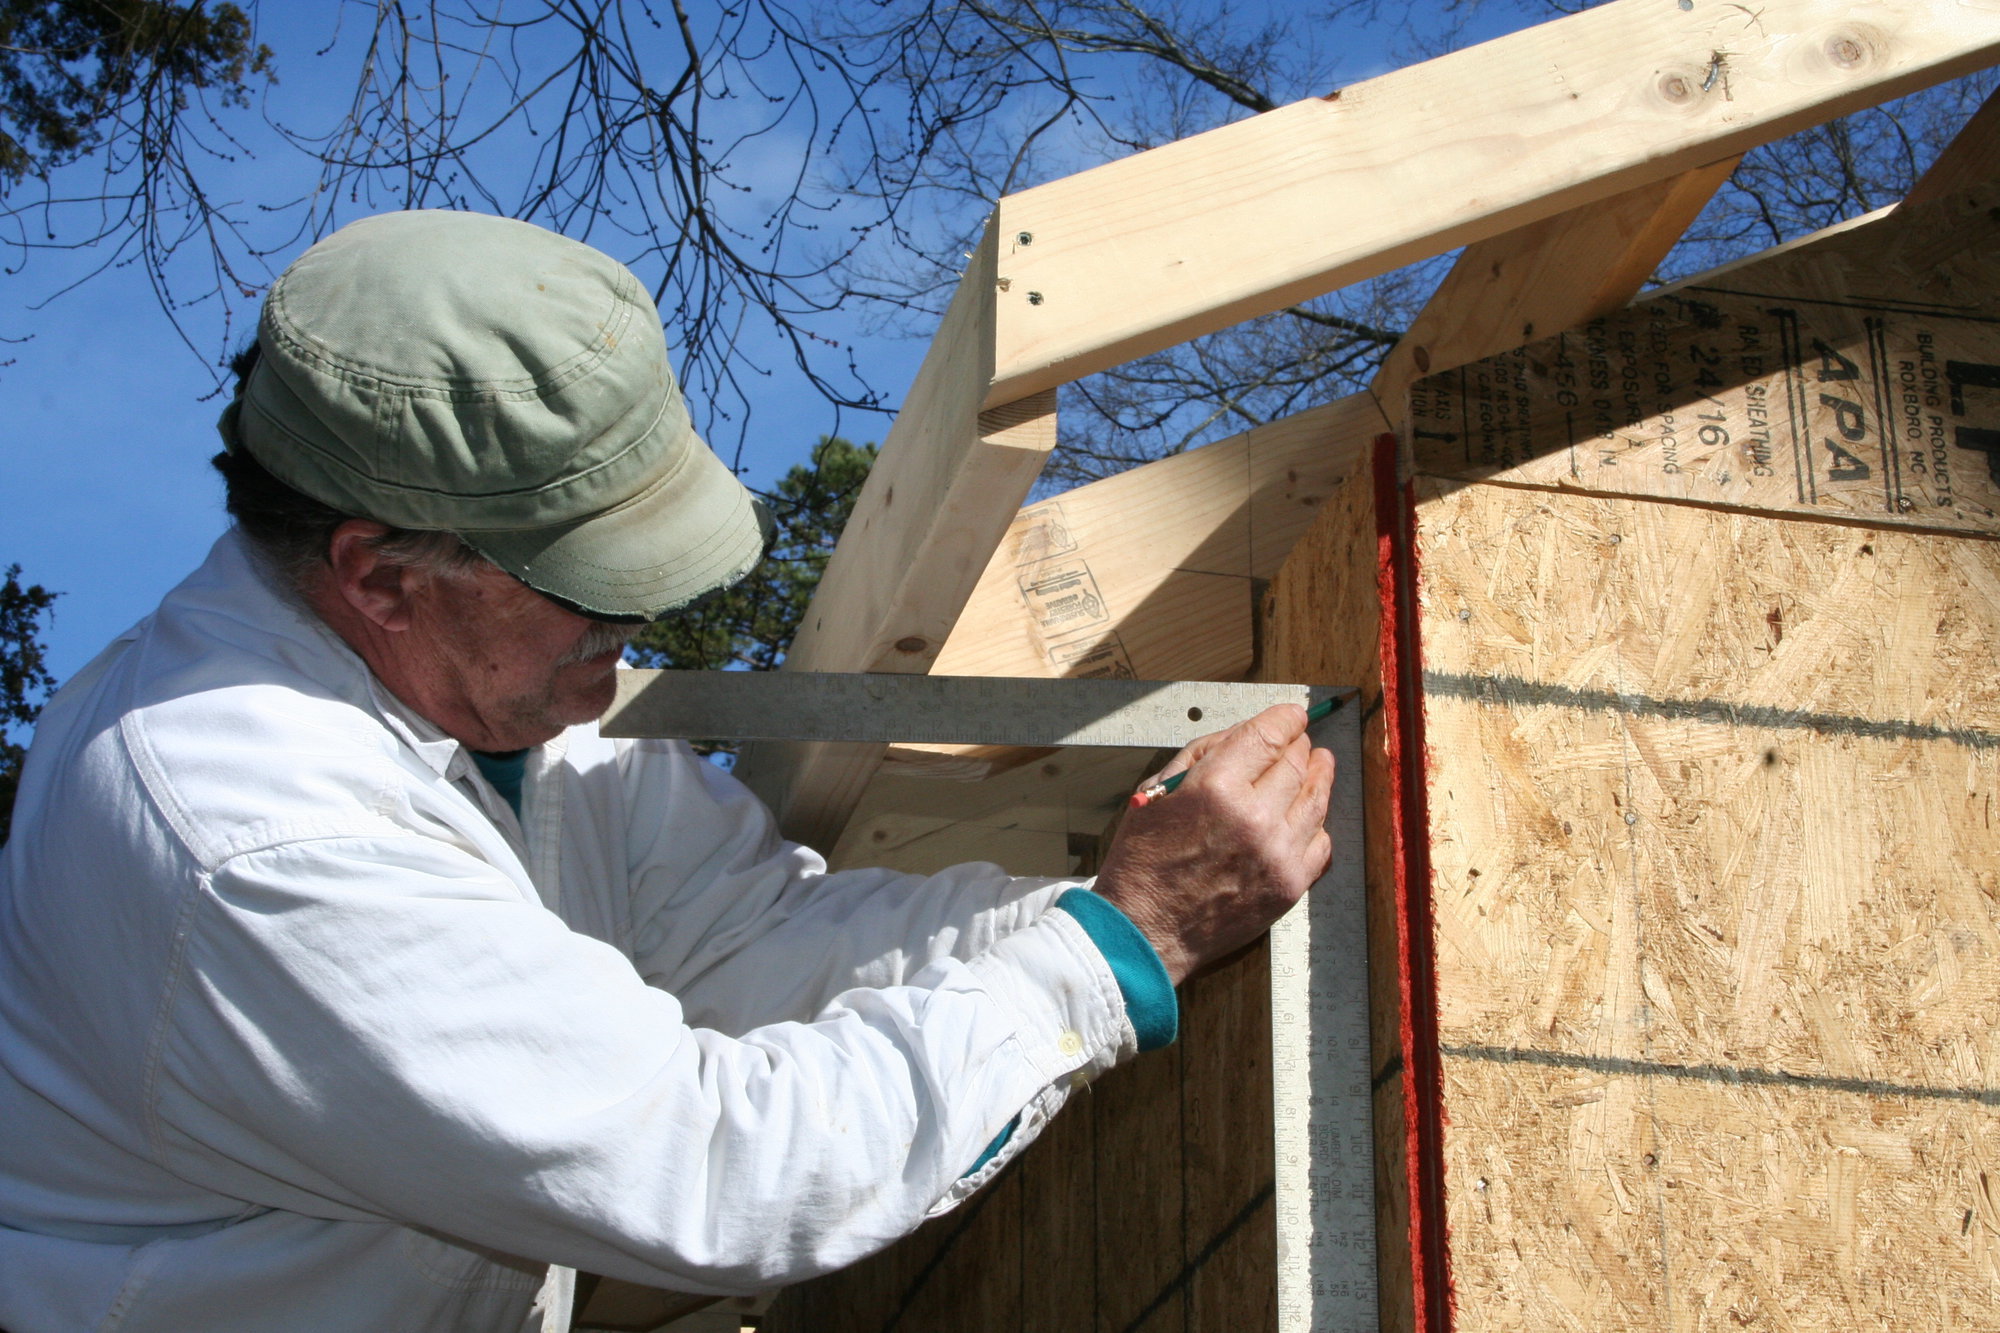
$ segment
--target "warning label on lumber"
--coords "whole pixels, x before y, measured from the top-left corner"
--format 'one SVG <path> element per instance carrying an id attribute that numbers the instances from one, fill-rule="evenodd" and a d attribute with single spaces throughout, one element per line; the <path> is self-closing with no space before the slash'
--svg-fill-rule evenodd
<path id="1" fill-rule="evenodd" d="M 1411 418 L 1417 464 L 1424 472 L 1783 510 L 1789 509 L 1935 527 L 1996 530 L 2000 505 L 2000 320 L 1980 311 L 1831 299 L 1788 299 L 1691 287 L 1554 338 L 1422 381 L 1412 389 Z"/>

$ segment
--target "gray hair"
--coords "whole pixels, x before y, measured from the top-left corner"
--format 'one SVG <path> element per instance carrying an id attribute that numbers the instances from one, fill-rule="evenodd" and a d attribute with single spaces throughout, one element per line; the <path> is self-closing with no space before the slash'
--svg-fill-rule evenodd
<path id="1" fill-rule="evenodd" d="M 327 566 L 327 555 L 333 532 L 343 523 L 366 516 L 348 514 L 304 494 L 280 481 L 238 444 L 234 444 L 210 460 L 225 482 L 226 508 L 262 563 L 285 590 L 301 600 Z M 392 528 L 369 543 L 386 560 L 400 566 L 447 577 L 490 562 L 450 531 Z M 232 360 L 239 393 L 258 357 L 254 341 Z"/>

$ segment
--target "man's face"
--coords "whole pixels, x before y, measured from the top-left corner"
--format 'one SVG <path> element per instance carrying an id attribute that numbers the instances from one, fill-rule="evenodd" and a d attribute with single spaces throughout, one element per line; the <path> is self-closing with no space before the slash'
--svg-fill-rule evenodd
<path id="1" fill-rule="evenodd" d="M 588 619 L 545 598 L 497 567 L 484 563 L 445 574 L 418 574 L 411 592 L 411 623 L 405 639 L 399 696 L 455 738 L 481 751 L 509 751 L 546 742 L 568 726 L 600 716 L 615 696 L 615 671 L 630 629 Z"/>

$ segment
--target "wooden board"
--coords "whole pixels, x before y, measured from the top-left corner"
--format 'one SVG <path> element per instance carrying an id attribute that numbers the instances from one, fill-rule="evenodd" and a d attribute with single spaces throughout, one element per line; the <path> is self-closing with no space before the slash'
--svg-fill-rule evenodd
<path id="1" fill-rule="evenodd" d="M 933 669 L 941 674 L 1201 680 L 1242 680 L 1256 665 L 1255 597 L 1309 524 L 1320 501 L 1356 467 L 1367 441 L 1387 426 L 1368 395 L 1356 394 L 1191 452 L 1142 466 L 1022 509 L 1003 536 Z M 894 746 L 884 775 L 925 770 L 960 778 L 979 777 L 1042 757 L 1038 752 L 962 746 Z"/>
<path id="2" fill-rule="evenodd" d="M 1402 339 L 1391 350 L 1369 386 L 1385 414 L 1401 422 L 1406 395 L 1412 382 L 1521 345 L 1551 331 L 1566 329 L 1620 309 L 1632 299 L 1734 169 L 1736 159 L 1729 158 L 1677 176 L 1658 180 L 1466 247 Z"/>
<path id="3" fill-rule="evenodd" d="M 888 766 L 874 780 L 829 859 L 835 867 L 867 865 L 927 873 L 964 860 L 991 860 L 1018 874 L 1063 875 L 1077 872 L 1080 858 L 1094 864 L 1096 838 L 1109 826 L 1141 778 L 1158 767 L 1159 755 L 1153 750 L 1074 748 L 1037 751 L 1036 758 L 989 780 L 977 782 L 939 779 L 929 767 Z"/>
<path id="4" fill-rule="evenodd" d="M 1254 950 L 1183 988 L 1183 1034 L 1175 1047 L 1108 1074 L 1070 1104 L 997 1183 L 893 1248 L 840 1273 L 784 1292 L 758 1326 L 767 1333 L 925 1333 L 929 1330 L 1143 1330 L 1176 1333 L 1249 1333 L 1274 1327 L 1274 1299 L 1268 967 L 1262 950 Z"/>
<path id="5" fill-rule="evenodd" d="M 1985 1176 L 2000 1147 L 1992 1073 L 2000 1048 L 2000 839 L 1988 808 L 2000 771 L 2000 690 L 1989 667 L 2000 647 L 2000 545 L 1979 537 L 1843 526 L 1658 503 L 1425 480 L 1416 493 L 1424 756 L 1451 1277 L 1461 1329 L 1776 1327 L 1972 1328 L 2000 1324 Z"/>
<path id="6" fill-rule="evenodd" d="M 1056 439 L 1053 391 L 987 407 L 983 388 L 992 364 L 994 243 L 990 233 L 974 255 L 787 652 L 785 670 L 921 672 L 934 660 L 998 538 L 1026 495 Z M 881 758 L 882 746 L 759 745 L 745 748 L 738 771 L 777 813 L 788 837 L 830 848 Z"/>
<path id="7" fill-rule="evenodd" d="M 999 206 L 995 362 L 988 402 L 1003 403 L 1377 274 L 1727 157 L 1795 130 L 1990 63 L 2000 51 L 2000 13 L 1977 0 L 1770 0 L 1756 5 L 1620 0 L 1004 198 Z"/>
<path id="8" fill-rule="evenodd" d="M 2000 179 L 2000 90 L 1996 90 L 1971 117 L 1915 184 L 1902 202 L 1904 206 L 1920 206 Z"/>
<path id="9" fill-rule="evenodd" d="M 1355 395 L 1216 443 L 1086 485 L 1021 510 L 1002 538 L 933 669 L 945 675 L 1113 676 L 1143 679 L 1239 679 L 1251 668 L 1251 582 L 1270 579 L 1324 496 L 1357 465 L 1366 443 L 1387 426 L 1366 395 Z M 1206 624 L 1211 611 L 1225 614 L 1226 624 Z"/>
<path id="10" fill-rule="evenodd" d="M 1766 259 L 1663 294 L 1614 316 L 1415 385 L 1408 410 L 1417 466 L 1427 473 L 1947 529 L 1993 531 L 2000 506 L 2000 226 L 1991 190 L 1885 214 Z"/>

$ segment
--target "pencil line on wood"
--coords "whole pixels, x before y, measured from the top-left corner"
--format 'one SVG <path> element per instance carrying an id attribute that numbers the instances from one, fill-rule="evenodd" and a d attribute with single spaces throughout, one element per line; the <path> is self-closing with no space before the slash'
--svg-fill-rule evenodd
<path id="1" fill-rule="evenodd" d="M 1186 1288 L 1194 1277 L 1232 1237 L 1253 1219 L 1257 1212 L 1273 1200 L 1275 1183 L 1267 1183 L 1179 1271 L 1124 1328 L 1123 1333 L 1135 1333 L 1155 1313 Z"/>
<path id="2" fill-rule="evenodd" d="M 1503 675 L 1475 675 L 1430 671 L 1424 673 L 1425 689 L 1433 695 L 1479 703 L 1565 708 L 1773 730 L 1805 730 L 1826 735 L 1847 735 L 1880 740 L 1944 741 L 1978 751 L 2000 748 L 2000 734 L 1969 728 L 1954 728 L 1894 719 L 1881 720 L 1708 699 L 1662 699 L 1642 694 L 1573 688 Z"/>
<path id="3" fill-rule="evenodd" d="M 1929 1100 L 1961 1101 L 1979 1104 L 2000 1104 L 2000 1089 L 1903 1084 L 1863 1078 L 1798 1073 L 1763 1068 L 1709 1064 L 1689 1065 L 1536 1049 L 1482 1045 L 1440 1045 L 1440 1052 L 1450 1057 L 1490 1062 L 1527 1064 L 1618 1075 L 1664 1077 L 1730 1085 L 1752 1085 Z"/>

